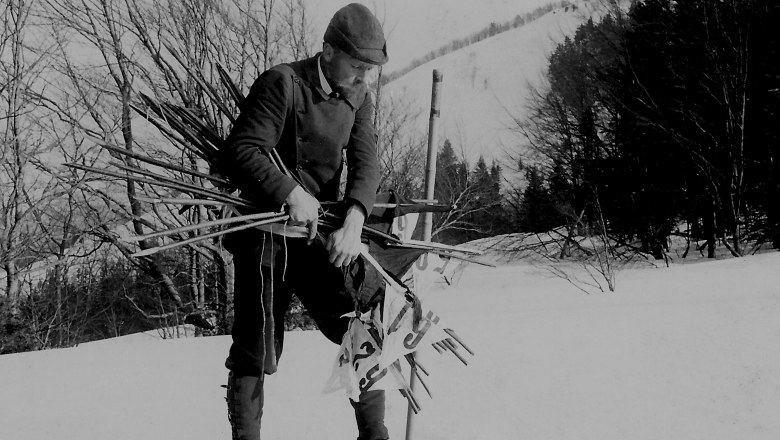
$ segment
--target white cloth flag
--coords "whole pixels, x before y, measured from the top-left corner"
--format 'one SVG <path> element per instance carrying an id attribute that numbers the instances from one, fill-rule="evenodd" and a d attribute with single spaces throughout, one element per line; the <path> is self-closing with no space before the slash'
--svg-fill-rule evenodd
<path id="1" fill-rule="evenodd" d="M 384 317 L 380 319 L 380 307 L 376 306 L 372 311 L 361 316 L 350 314 L 351 322 L 340 347 L 330 379 L 326 383 L 324 392 L 331 392 L 343 389 L 351 399 L 357 400 L 360 393 L 371 390 L 405 389 L 407 385 L 400 371 L 400 360 L 406 355 L 426 346 L 451 337 L 442 329 L 446 328 L 438 315 L 421 303 L 422 317 L 418 325 L 414 326 L 414 309 L 412 303 L 407 300 L 405 288 L 394 282 L 386 282 L 385 296 L 382 309 Z M 428 291 L 437 280 L 451 279 L 453 273 L 462 266 L 450 258 L 429 253 L 421 255 L 401 280 L 418 296 Z M 417 220 L 417 214 L 408 214 L 409 219 L 394 222 L 394 228 L 398 226 L 410 235 Z"/>
<path id="2" fill-rule="evenodd" d="M 389 383 L 393 376 L 387 376 L 387 368 L 380 368 L 378 364 L 378 357 L 381 352 L 380 343 L 370 331 L 376 331 L 376 326 L 370 318 L 364 322 L 365 317 L 357 317 L 353 316 L 348 329 L 341 344 L 331 377 L 326 384 L 324 392 L 332 392 L 343 388 L 347 395 L 354 400 L 358 400 L 359 393 L 372 389 L 392 389 L 397 388 L 395 382 Z"/>
<path id="3" fill-rule="evenodd" d="M 386 389 L 403 389 L 405 386 L 402 378 L 398 375 L 400 366 L 392 366 L 405 355 L 433 342 L 440 341 L 448 337 L 443 329 L 441 320 L 434 312 L 424 307 L 422 318 L 418 326 L 413 326 L 413 306 L 405 299 L 404 292 L 392 285 L 387 285 L 384 303 L 384 322 L 379 322 L 379 307 L 375 308 L 372 312 L 361 317 L 352 316 L 349 328 L 341 344 L 331 377 L 328 381 L 324 391 L 329 393 L 343 388 L 349 397 L 356 400 L 360 393 L 371 390 Z"/>
<path id="4" fill-rule="evenodd" d="M 419 216 L 419 213 L 410 213 L 405 215 L 396 217 L 393 221 L 391 227 L 391 233 L 395 235 L 402 240 L 407 240 L 412 239 L 413 233 L 416 228 Z"/>

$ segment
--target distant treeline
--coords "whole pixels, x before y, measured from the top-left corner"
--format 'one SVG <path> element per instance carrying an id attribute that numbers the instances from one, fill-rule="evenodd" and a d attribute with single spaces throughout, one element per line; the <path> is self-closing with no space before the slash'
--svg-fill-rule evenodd
<path id="1" fill-rule="evenodd" d="M 538 91 L 527 120 L 518 125 L 536 154 L 522 157 L 528 186 L 523 190 L 519 226 L 522 230 L 543 231 L 562 224 L 586 230 L 596 225 L 620 241 L 638 243 L 641 249 L 661 258 L 671 235 L 682 233 L 704 241 L 702 250 L 714 257 L 716 244 L 725 246 L 735 257 L 752 253 L 762 244 L 780 246 L 780 65 L 780 35 L 775 28 L 780 21 L 780 4 L 773 0 L 702 0 L 694 2 L 650 0 L 635 3 L 627 12 L 614 11 L 598 22 L 588 21 L 554 50 L 548 66 L 549 89 Z"/>
<path id="2" fill-rule="evenodd" d="M 575 10 L 578 6 L 567 0 L 562 0 L 541 6 L 530 12 L 523 14 L 518 14 L 511 20 L 501 23 L 492 22 L 483 29 L 464 38 L 454 40 L 445 45 L 434 50 L 421 57 L 414 60 L 407 66 L 401 69 L 382 76 L 381 80 L 383 85 L 395 80 L 418 67 L 433 60 L 455 51 L 512 29 L 520 27 L 527 23 L 531 22 L 556 9 Z"/>

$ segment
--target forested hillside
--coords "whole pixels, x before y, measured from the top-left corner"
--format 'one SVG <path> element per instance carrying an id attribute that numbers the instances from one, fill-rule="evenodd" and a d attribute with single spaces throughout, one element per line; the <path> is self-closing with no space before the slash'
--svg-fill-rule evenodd
<path id="1" fill-rule="evenodd" d="M 524 229 L 543 230 L 563 222 L 580 228 L 600 224 L 610 234 L 625 242 L 637 240 L 641 250 L 660 258 L 671 234 L 685 234 L 705 240 L 708 254 L 714 257 L 716 246 L 725 246 L 734 257 L 750 254 L 763 244 L 780 245 L 780 215 L 776 202 L 780 196 L 778 157 L 780 150 L 780 133 L 776 121 L 780 110 L 778 40 L 774 25 L 780 17 L 780 4 L 767 1 L 718 1 L 680 2 L 653 0 L 636 3 L 627 13 L 616 13 L 582 24 L 574 36 L 560 44 L 550 58 L 548 73 L 549 87 L 535 94 L 529 118 L 517 122 L 533 154 L 522 156 L 529 185 L 524 189 L 521 217 Z"/>

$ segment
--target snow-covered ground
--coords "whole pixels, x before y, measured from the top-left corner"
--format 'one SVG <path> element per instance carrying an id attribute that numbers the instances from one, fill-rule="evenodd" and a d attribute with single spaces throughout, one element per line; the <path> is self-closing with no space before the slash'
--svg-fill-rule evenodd
<path id="1" fill-rule="evenodd" d="M 421 357 L 431 373 L 432 401 L 420 392 L 423 411 L 415 420 L 415 438 L 428 440 L 505 439 L 583 440 L 698 439 L 780 439 L 780 253 L 773 252 L 744 258 L 671 265 L 673 267 L 625 269 L 618 274 L 616 293 L 585 294 L 542 268 L 522 263 L 491 268 L 469 265 L 457 286 L 433 291 L 426 300 L 477 353 L 468 367 L 432 351 Z M 0 440 L 77 439 L 147 440 L 164 439 L 229 439 L 223 388 L 227 375 L 223 365 L 230 341 L 228 337 L 162 340 L 146 335 L 137 335 L 64 349 L 0 356 Z M 279 372 L 267 380 L 264 439 L 348 439 L 356 437 L 351 409 L 342 394 L 322 394 L 337 348 L 315 332 L 290 332 Z M 399 393 L 389 395 L 388 423 L 393 439 L 404 437 L 406 405 Z"/>

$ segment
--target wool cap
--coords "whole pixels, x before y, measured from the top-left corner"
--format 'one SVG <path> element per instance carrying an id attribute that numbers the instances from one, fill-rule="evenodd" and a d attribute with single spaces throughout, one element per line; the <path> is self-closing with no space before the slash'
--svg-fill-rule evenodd
<path id="1" fill-rule="evenodd" d="M 336 11 L 327 28 L 324 37 L 324 41 L 345 52 L 351 56 L 363 62 L 376 65 L 381 65 L 386 63 L 388 59 L 384 34 L 380 23 L 366 6 L 356 3 L 352 3 Z"/>

